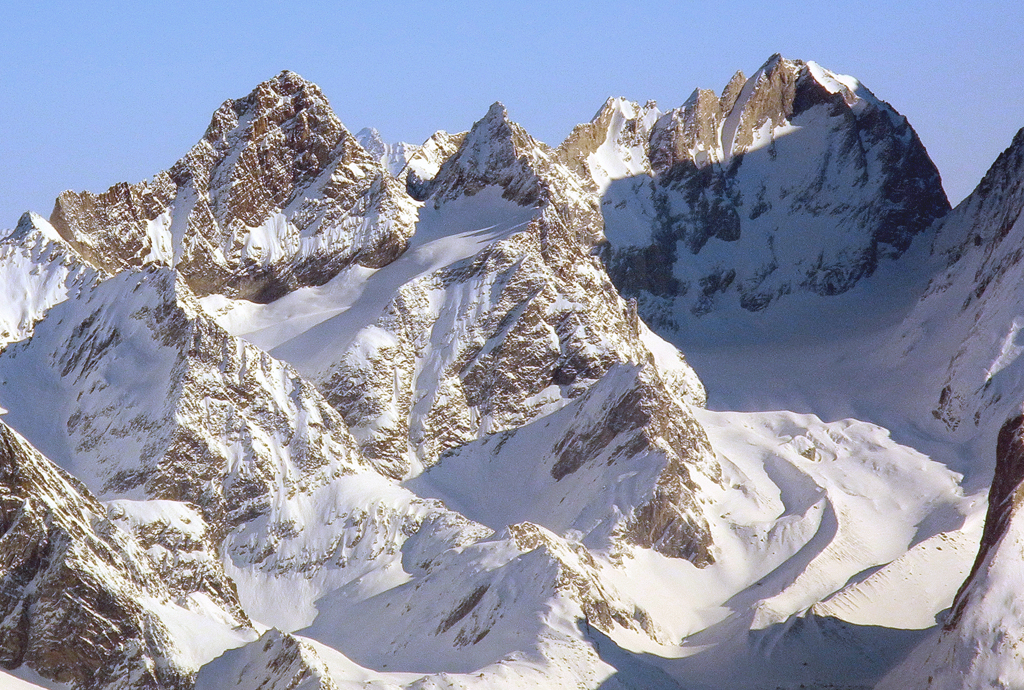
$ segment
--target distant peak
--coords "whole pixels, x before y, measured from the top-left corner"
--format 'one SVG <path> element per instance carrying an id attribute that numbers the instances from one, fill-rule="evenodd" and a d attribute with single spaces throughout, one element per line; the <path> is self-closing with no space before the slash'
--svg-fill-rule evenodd
<path id="1" fill-rule="evenodd" d="M 28 211 L 22 214 L 16 227 L 17 231 L 27 232 L 37 227 L 37 220 L 42 220 L 41 216 L 31 211 Z"/>
<path id="2" fill-rule="evenodd" d="M 47 239 L 54 241 L 62 241 L 59 235 L 50 223 L 41 216 L 33 212 L 29 211 L 24 213 L 20 218 L 18 223 L 14 231 L 8 238 L 21 240 L 34 232 L 37 232 Z"/>
<path id="3" fill-rule="evenodd" d="M 521 205 L 530 205 L 538 202 L 542 195 L 541 182 L 532 166 L 543 145 L 532 138 L 522 127 L 508 119 L 506 108 L 501 102 L 494 102 L 484 117 L 475 123 L 460 145 L 457 152 L 442 165 L 435 178 L 434 187 L 431 193 L 437 206 L 460 195 L 472 196 L 486 186 L 495 185 L 505 188 L 505 198 L 514 200 Z"/>
<path id="4" fill-rule="evenodd" d="M 384 138 L 379 131 L 372 127 L 364 127 L 355 133 L 355 139 L 360 145 L 368 150 L 379 148 L 383 150 L 385 146 Z"/>
<path id="5" fill-rule="evenodd" d="M 503 104 L 499 101 L 495 101 L 489 108 L 484 119 L 489 121 L 498 120 L 508 120 L 507 110 Z"/>
<path id="6" fill-rule="evenodd" d="M 793 72 L 801 70 L 806 64 L 799 60 L 792 60 L 784 58 L 780 53 L 775 53 L 761 66 L 755 76 L 764 75 L 770 76 L 780 69 Z"/>
<path id="7" fill-rule="evenodd" d="M 516 138 L 517 126 L 509 120 L 507 110 L 501 102 L 496 101 L 489 108 L 485 116 L 474 124 L 469 133 L 467 139 L 471 141 L 506 141 L 513 142 Z"/>
<path id="8" fill-rule="evenodd" d="M 608 98 L 591 121 L 596 121 L 603 117 L 616 112 L 622 113 L 628 120 L 637 116 L 638 105 L 634 102 L 624 97 L 617 96 Z"/>
<path id="9" fill-rule="evenodd" d="M 702 103 L 718 102 L 719 98 L 713 90 L 697 88 L 691 93 L 682 106 L 684 110 L 690 110 L 701 107 Z"/>

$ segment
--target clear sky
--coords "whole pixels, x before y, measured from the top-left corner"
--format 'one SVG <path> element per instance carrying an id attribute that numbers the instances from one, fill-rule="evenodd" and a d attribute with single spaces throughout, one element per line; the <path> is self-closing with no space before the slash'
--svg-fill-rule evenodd
<path id="1" fill-rule="evenodd" d="M 736 69 L 752 74 L 772 53 L 817 62 L 834 71 L 852 75 L 909 118 L 935 161 L 954 204 L 966 195 L 1024 122 L 1024 5 L 1016 0 L 943 1 L 799 2 L 541 1 L 393 2 L 218 2 L 115 2 L 5 3 L 0 18 L 0 228 L 13 227 L 25 209 L 49 215 L 55 196 L 64 189 L 100 191 L 119 181 L 140 181 L 170 166 L 203 134 L 212 113 L 224 99 L 244 96 L 258 83 L 288 68 L 319 84 L 343 122 L 353 131 L 374 125 L 386 139 L 420 142 L 437 129 L 466 130 L 497 99 L 537 138 L 555 145 L 579 122 L 588 121 L 608 96 L 657 101 L 664 110 L 681 104 L 696 86 L 721 90 Z"/>

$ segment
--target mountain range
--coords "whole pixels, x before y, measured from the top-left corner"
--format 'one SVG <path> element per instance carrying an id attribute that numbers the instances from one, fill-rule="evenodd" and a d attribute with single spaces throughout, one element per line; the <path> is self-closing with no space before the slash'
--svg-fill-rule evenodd
<path id="1" fill-rule="evenodd" d="M 1024 687 L 1023 518 L 1018 514 L 1024 477 L 1024 220 L 1024 129 L 964 201 L 951 209 L 937 170 L 907 119 L 852 77 L 775 54 L 749 78 L 739 71 L 719 93 L 699 88 L 677 109 L 612 98 L 555 148 L 536 140 L 496 102 L 464 133 L 437 132 L 421 145 L 387 143 L 377 130 L 348 131 L 317 86 L 287 70 L 217 109 L 202 139 L 168 170 L 97 193 L 64 191 L 47 219 L 29 212 L 0 236 L 0 687 L 94 689 L 590 688 L 796 689 Z"/>

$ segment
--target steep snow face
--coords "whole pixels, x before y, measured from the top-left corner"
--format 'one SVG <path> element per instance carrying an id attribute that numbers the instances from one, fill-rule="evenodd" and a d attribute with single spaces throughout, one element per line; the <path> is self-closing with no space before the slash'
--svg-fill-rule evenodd
<path id="1" fill-rule="evenodd" d="M 875 271 L 881 261 L 901 256 L 913 238 L 949 209 L 936 170 L 907 121 L 851 78 L 832 74 L 817 65 L 772 57 L 751 79 L 734 78 L 721 97 L 699 89 L 683 106 L 662 116 L 651 129 L 648 154 L 653 174 L 611 183 L 603 192 L 602 205 L 609 248 L 603 255 L 613 280 L 625 295 L 638 298 L 642 317 L 664 334 L 715 327 L 706 315 L 729 315 L 731 324 L 794 294 L 834 295 L 845 292 Z"/>
<path id="2" fill-rule="evenodd" d="M 176 604 L 141 545 L 107 518 L 103 507 L 86 488 L 52 464 L 5 424 L 0 423 L 0 586 L 0 662 L 9 670 L 29 669 L 44 679 L 91 688 L 188 688 L 198 667 L 229 645 L 239 644 L 249 636 L 245 632 L 231 633 L 232 625 L 212 621 Z M 198 647 L 207 646 L 198 654 L 190 654 L 192 645 L 182 639 L 184 630 L 191 627 Z"/>
<path id="3" fill-rule="evenodd" d="M 1020 508 L 1024 494 L 1024 417 L 1019 415 L 1007 420 L 999 433 L 996 466 L 980 548 L 970 576 L 963 585 L 941 629 L 921 645 L 877 686 L 881 690 L 928 688 L 947 689 L 997 687 L 1020 687 L 1024 682 L 1024 671 L 1019 662 L 1024 649 L 1024 603 L 1021 599 L 1022 576 L 1021 563 L 1024 550 L 1024 528 Z"/>
<path id="4" fill-rule="evenodd" d="M 144 551 L 152 567 L 178 605 L 212 621 L 207 627 L 216 629 L 218 624 L 233 629 L 250 629 L 252 624 L 240 601 L 236 586 L 227 575 L 220 559 L 216 531 L 204 518 L 195 505 L 177 501 L 159 500 L 132 501 L 123 499 L 110 501 L 106 504 L 108 518 L 131 535 Z M 203 650 L 204 637 L 196 634 L 177 641 L 198 655 L 208 654 L 211 650 Z"/>
<path id="5" fill-rule="evenodd" d="M 318 88 L 292 72 L 284 72 L 241 99 L 227 101 L 217 110 L 203 139 L 167 172 L 137 185 L 118 184 L 103 194 L 65 192 L 58 198 L 51 219 L 60 234 L 93 263 L 110 270 L 153 263 L 177 267 L 195 293 L 218 292 L 267 302 L 301 285 L 321 285 L 349 264 L 382 266 L 403 251 L 415 218 L 415 205 L 403 187 L 341 124 Z"/>
<path id="6" fill-rule="evenodd" d="M 652 127 L 662 114 L 652 101 L 642 106 L 621 98 L 610 98 L 589 123 L 578 125 L 558 148 L 556 154 L 559 160 L 585 180 L 592 183 L 596 191 L 603 193 L 613 181 L 652 173 L 648 152 L 648 142 Z"/>
<path id="7" fill-rule="evenodd" d="M 1024 243 L 1024 129 L 991 168 L 974 192 L 938 225 L 934 252 L 948 264 L 931 282 L 926 293 L 907 318 L 900 331 L 899 354 L 911 366 L 918 366 L 928 382 L 928 409 L 950 432 L 967 439 L 982 431 L 990 445 L 1000 424 L 1024 399 L 1024 365 L 1020 331 L 1024 323 L 1024 311 L 1019 307 L 1024 300 L 1024 266 L 1021 262 Z"/>
<path id="8" fill-rule="evenodd" d="M 76 297 L 81 290 L 98 282 L 105 274 L 90 266 L 64 242 L 48 222 L 36 214 L 26 213 L 20 220 L 15 230 L 0 240 L 0 351 L 9 344 L 29 337 L 34 326 L 52 306 L 67 299 Z"/>

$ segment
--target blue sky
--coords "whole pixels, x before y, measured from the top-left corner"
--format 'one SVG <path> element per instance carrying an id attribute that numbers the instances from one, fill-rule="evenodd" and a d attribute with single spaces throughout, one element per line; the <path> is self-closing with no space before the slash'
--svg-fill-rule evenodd
<path id="1" fill-rule="evenodd" d="M 375 125 L 387 139 L 420 142 L 437 129 L 466 130 L 497 99 L 537 138 L 556 145 L 576 123 L 588 120 L 609 95 L 656 101 L 664 109 L 680 105 L 696 86 L 720 90 L 738 68 L 750 75 L 775 51 L 794 59 L 815 60 L 831 70 L 853 75 L 909 118 L 935 160 L 954 203 L 969 192 L 1024 122 L 1024 8 L 1017 2 L 726 2 L 429 2 L 104 2 L 6 3 L 0 19 L 0 228 L 12 227 L 25 209 L 49 215 L 55 196 L 64 189 L 101 191 L 117 181 L 140 181 L 168 167 L 202 136 L 213 110 L 225 99 L 245 95 L 259 82 L 287 67 L 320 85 L 343 122 L 352 130 Z"/>

